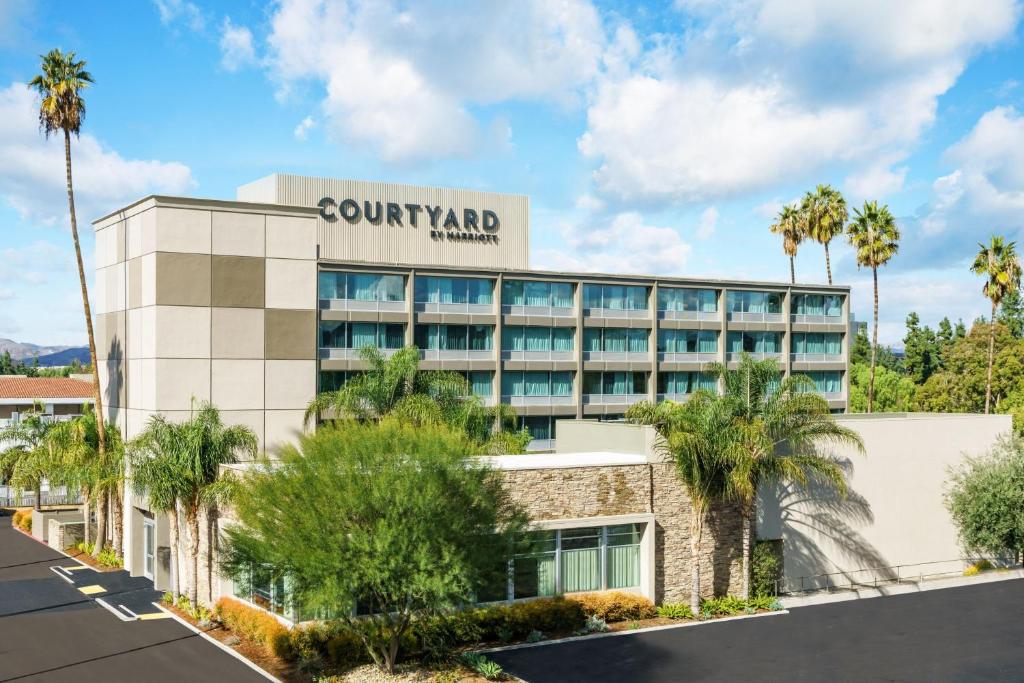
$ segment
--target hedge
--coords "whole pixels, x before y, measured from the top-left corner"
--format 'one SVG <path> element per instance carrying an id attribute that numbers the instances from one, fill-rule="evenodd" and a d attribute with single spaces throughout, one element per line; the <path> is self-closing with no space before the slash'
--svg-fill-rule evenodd
<path id="1" fill-rule="evenodd" d="M 599 593 L 588 593 L 570 596 L 567 600 L 579 603 L 587 615 L 596 617 L 609 623 L 629 620 L 633 621 L 654 618 L 657 614 L 656 609 L 652 601 L 642 596 L 622 591 Z"/>
<path id="2" fill-rule="evenodd" d="M 221 598 L 216 605 L 215 613 L 218 619 L 230 630 L 240 637 L 263 644 L 270 653 L 287 660 L 294 659 L 290 630 L 273 616 L 263 610 L 248 606 L 232 598 Z"/>
<path id="3" fill-rule="evenodd" d="M 32 529 L 32 518 L 33 508 L 23 508 L 15 511 L 12 518 L 12 524 L 16 527 L 27 533 L 31 533 Z"/>

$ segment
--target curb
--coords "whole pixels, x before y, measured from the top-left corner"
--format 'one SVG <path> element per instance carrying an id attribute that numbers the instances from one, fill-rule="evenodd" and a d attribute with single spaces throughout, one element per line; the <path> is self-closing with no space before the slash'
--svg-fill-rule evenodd
<path id="1" fill-rule="evenodd" d="M 582 635 L 542 641 L 534 643 L 522 643 L 511 645 L 475 650 L 480 653 L 492 653 L 516 650 L 602 638 L 624 636 L 691 627 L 698 627 L 741 620 L 761 618 L 789 614 L 789 609 L 784 609 L 752 614 L 747 614 L 704 620 L 687 621 L 676 624 L 668 624 L 636 629 Z"/>
<path id="2" fill-rule="evenodd" d="M 153 605 L 170 616 L 174 620 L 199 636 L 240 661 L 267 679 L 276 683 L 283 683 L 281 680 L 275 677 L 265 670 L 230 647 L 213 638 L 169 610 L 159 603 L 154 602 Z"/>

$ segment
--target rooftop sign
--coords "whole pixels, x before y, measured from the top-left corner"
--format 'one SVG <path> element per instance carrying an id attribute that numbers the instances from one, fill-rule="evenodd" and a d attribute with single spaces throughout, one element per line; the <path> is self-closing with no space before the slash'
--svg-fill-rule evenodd
<path id="1" fill-rule="evenodd" d="M 354 225 L 363 220 L 375 225 L 404 226 L 418 227 L 421 223 L 430 225 L 430 237 L 436 240 L 449 240 L 497 243 L 500 221 L 496 212 L 488 209 L 481 210 L 466 208 L 459 212 L 452 208 L 446 209 L 439 205 L 372 201 L 367 200 L 362 203 L 349 197 L 340 201 L 326 195 L 317 202 L 320 212 L 320 217 L 329 223 L 335 223 L 340 219 Z"/>

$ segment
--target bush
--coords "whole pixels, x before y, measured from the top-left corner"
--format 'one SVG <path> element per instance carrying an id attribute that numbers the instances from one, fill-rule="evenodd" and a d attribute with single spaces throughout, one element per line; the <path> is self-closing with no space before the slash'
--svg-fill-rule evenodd
<path id="1" fill-rule="evenodd" d="M 782 541 L 772 541 L 758 541 L 755 545 L 752 552 L 751 567 L 752 572 L 751 583 L 751 594 L 755 597 L 777 595 L 779 585 L 783 577 Z"/>
<path id="2" fill-rule="evenodd" d="M 488 680 L 498 680 L 502 678 L 503 674 L 502 668 L 495 662 L 480 654 L 470 653 L 466 653 L 460 658 L 463 664 Z"/>
<path id="3" fill-rule="evenodd" d="M 648 619 L 656 616 L 656 609 L 652 602 L 647 598 L 631 593 L 619 591 L 600 593 L 588 593 L 572 596 L 566 599 L 580 604 L 587 615 L 595 616 L 607 622 Z"/>
<path id="4" fill-rule="evenodd" d="M 544 598 L 476 610 L 481 640 L 509 640 L 526 637 L 532 630 L 538 630 L 548 633 L 562 633 L 575 631 L 586 622 L 586 614 L 578 601 L 556 597 Z"/>
<path id="5" fill-rule="evenodd" d="M 15 511 L 12 518 L 12 523 L 14 526 L 27 533 L 31 533 L 32 529 L 32 508 L 23 508 Z"/>
<path id="6" fill-rule="evenodd" d="M 270 614 L 262 610 L 247 606 L 240 602 L 229 598 L 220 598 L 215 609 L 219 619 L 227 628 L 243 638 L 263 644 L 270 653 L 288 661 L 294 660 L 296 655 L 291 646 L 291 639 L 288 629 Z"/>
<path id="7" fill-rule="evenodd" d="M 994 567 L 990 561 L 986 560 L 981 560 L 968 567 L 963 573 L 964 576 L 973 576 L 985 571 L 993 569 Z"/>
<path id="8" fill-rule="evenodd" d="M 348 669 L 369 662 L 370 658 L 365 646 L 357 635 L 351 632 L 341 632 L 330 639 L 326 644 L 327 652 L 327 661 L 334 667 L 340 669 Z"/>
<path id="9" fill-rule="evenodd" d="M 711 616 L 724 616 L 738 614 L 742 612 L 747 606 L 747 602 L 740 598 L 732 596 L 724 596 L 715 598 L 707 599 L 701 601 L 701 611 L 702 615 Z"/>
<path id="10" fill-rule="evenodd" d="M 657 608 L 657 616 L 670 619 L 693 619 L 694 615 L 689 605 L 682 603 L 665 603 Z"/>

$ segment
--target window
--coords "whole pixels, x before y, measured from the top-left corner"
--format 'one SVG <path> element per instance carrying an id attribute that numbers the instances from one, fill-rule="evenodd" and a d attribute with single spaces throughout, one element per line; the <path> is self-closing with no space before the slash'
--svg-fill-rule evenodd
<path id="1" fill-rule="evenodd" d="M 626 524 L 606 527 L 607 548 L 606 569 L 606 588 L 614 589 L 640 586 L 640 558 L 641 524 Z"/>
<path id="2" fill-rule="evenodd" d="M 344 299 L 366 301 L 405 301 L 405 277 L 400 275 L 388 275 L 365 273 L 350 273 L 331 271 L 321 271 L 318 278 L 319 299 Z"/>
<path id="3" fill-rule="evenodd" d="M 584 372 L 584 378 L 583 393 L 594 395 L 633 395 L 646 393 L 646 373 L 642 372 Z"/>
<path id="4" fill-rule="evenodd" d="M 815 386 L 814 390 L 819 393 L 828 394 L 837 394 L 842 392 L 842 371 L 813 371 L 802 373 L 813 381 Z"/>
<path id="5" fill-rule="evenodd" d="M 646 353 L 648 349 L 649 330 L 643 329 L 611 328 L 584 328 L 584 350 L 596 352 Z"/>
<path id="6" fill-rule="evenodd" d="M 739 353 L 743 352 L 752 353 L 776 354 L 781 353 L 781 333 L 773 332 L 734 332 L 728 332 L 727 345 L 727 352 L 732 353 Z"/>
<path id="7" fill-rule="evenodd" d="M 274 572 L 270 565 L 254 565 L 243 575 L 235 578 L 232 583 L 232 595 L 247 601 L 260 608 L 286 618 L 294 620 L 296 615 L 291 583 L 285 575 Z"/>
<path id="8" fill-rule="evenodd" d="M 460 350 L 483 351 L 492 349 L 493 326 L 485 325 L 447 325 L 428 324 L 424 325 L 416 325 L 414 329 L 414 344 L 422 350 Z"/>
<path id="9" fill-rule="evenodd" d="M 717 312 L 717 294 L 716 290 L 658 287 L 658 311 Z"/>
<path id="10" fill-rule="evenodd" d="M 808 315 L 832 317 L 842 317 L 843 297 L 838 295 L 804 294 L 795 294 L 793 298 L 793 314 L 800 315 Z"/>
<path id="11" fill-rule="evenodd" d="M 319 374 L 319 381 L 318 392 L 336 391 L 342 388 L 347 382 L 360 373 L 357 371 L 321 371 Z"/>
<path id="12" fill-rule="evenodd" d="M 782 294 L 775 292 L 735 291 L 728 291 L 727 308 L 728 312 L 747 313 L 776 314 L 781 313 Z"/>
<path id="13" fill-rule="evenodd" d="M 659 394 L 672 394 L 681 395 L 690 394 L 703 389 L 717 394 L 717 380 L 713 375 L 697 372 L 660 372 L 657 377 Z"/>
<path id="14" fill-rule="evenodd" d="M 502 350 L 507 351 L 573 351 L 574 330 L 569 328 L 528 327 L 520 326 L 507 326 L 502 329 Z"/>
<path id="15" fill-rule="evenodd" d="M 573 305 L 573 285 L 569 283 L 562 283 L 515 280 L 504 280 L 502 287 L 502 304 L 510 306 L 522 306 L 564 308 L 572 309 Z"/>
<path id="16" fill-rule="evenodd" d="M 422 276 L 417 276 L 414 285 L 416 303 L 462 304 L 489 305 L 493 303 L 493 281 L 482 279 L 453 278 Z"/>
<path id="17" fill-rule="evenodd" d="M 398 349 L 404 346 L 404 338 L 405 332 L 404 325 L 396 323 L 356 323 L 336 321 L 320 321 L 320 348 L 353 349 L 360 349 L 366 346 L 372 346 L 383 349 Z"/>
<path id="18" fill-rule="evenodd" d="M 510 397 L 515 396 L 571 396 L 573 387 L 572 371 L 504 371 L 502 375 L 502 395 Z"/>
<path id="19" fill-rule="evenodd" d="M 584 528 L 568 529 L 561 531 L 561 575 L 563 593 L 601 590 L 601 545 L 602 527 L 586 527 Z"/>
<path id="20" fill-rule="evenodd" d="M 793 345 L 791 353 L 802 354 L 842 355 L 842 335 L 838 333 L 793 333 Z"/>
<path id="21" fill-rule="evenodd" d="M 620 310 L 647 310 L 648 288 L 639 286 L 606 285 L 586 284 L 584 288 L 584 308 Z"/>
<path id="22" fill-rule="evenodd" d="M 516 599 L 556 595 L 556 568 L 557 531 L 537 531 L 529 533 L 525 550 L 514 557 L 512 561 L 512 595 Z"/>
<path id="23" fill-rule="evenodd" d="M 690 330 L 658 329 L 658 351 L 662 353 L 717 353 L 718 332 L 705 330 Z"/>

